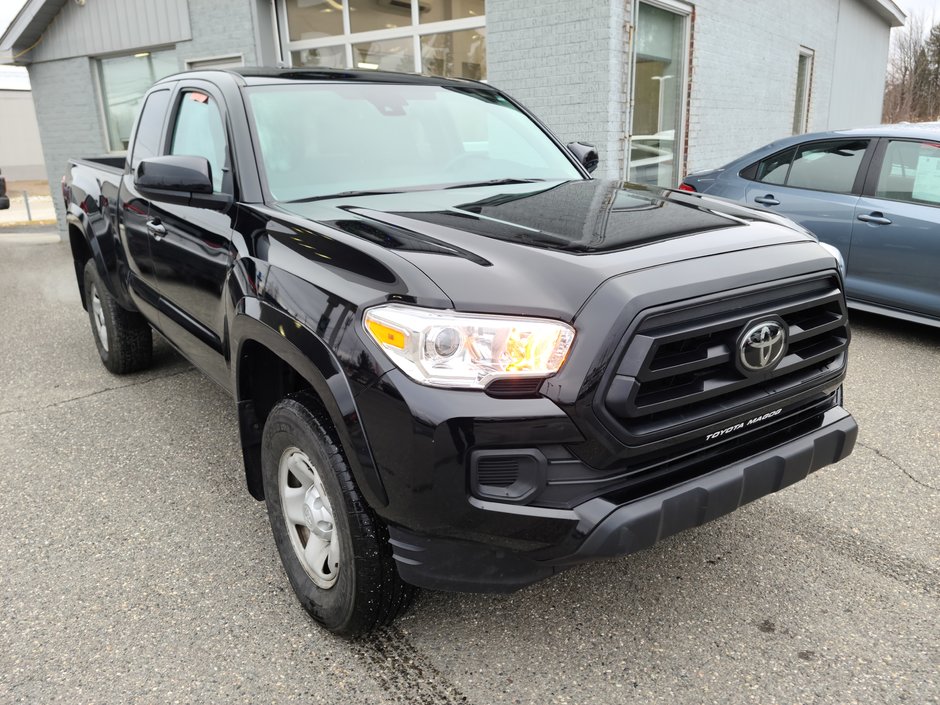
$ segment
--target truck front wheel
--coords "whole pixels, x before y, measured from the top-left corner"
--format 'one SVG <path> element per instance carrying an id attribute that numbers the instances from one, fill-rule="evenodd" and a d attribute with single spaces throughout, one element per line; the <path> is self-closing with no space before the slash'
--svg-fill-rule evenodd
<path id="1" fill-rule="evenodd" d="M 145 369 L 151 365 L 153 347 L 152 330 L 141 314 L 125 310 L 116 302 L 101 280 L 94 261 L 90 259 L 85 265 L 84 274 L 85 301 L 97 349 L 104 366 L 113 374 L 125 374 Z"/>
<path id="2" fill-rule="evenodd" d="M 267 509 L 275 541 L 287 576 L 302 606 L 321 626 L 339 635 L 355 637 L 389 623 L 412 602 L 416 590 L 399 579 L 388 541 L 387 529 L 371 510 L 359 492 L 342 451 L 329 423 L 312 397 L 303 393 L 281 401 L 272 409 L 265 423 L 262 446 L 262 472 Z"/>

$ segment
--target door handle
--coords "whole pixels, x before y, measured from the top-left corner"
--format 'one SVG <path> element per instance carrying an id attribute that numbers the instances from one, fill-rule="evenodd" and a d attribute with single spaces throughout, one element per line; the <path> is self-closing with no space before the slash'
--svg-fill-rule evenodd
<path id="1" fill-rule="evenodd" d="M 771 194 L 768 194 L 762 197 L 757 197 L 753 200 L 757 203 L 767 206 L 772 206 L 779 205 L 780 202 Z"/>
<path id="2" fill-rule="evenodd" d="M 869 214 L 861 214 L 857 216 L 858 221 L 882 225 L 886 225 L 891 224 L 892 221 L 884 216 L 882 212 L 873 212 Z"/>
<path id="3" fill-rule="evenodd" d="M 153 218 L 146 221 L 146 226 L 148 234 L 152 236 L 155 240 L 160 241 L 166 236 L 167 232 L 166 228 L 162 224 L 159 218 Z"/>

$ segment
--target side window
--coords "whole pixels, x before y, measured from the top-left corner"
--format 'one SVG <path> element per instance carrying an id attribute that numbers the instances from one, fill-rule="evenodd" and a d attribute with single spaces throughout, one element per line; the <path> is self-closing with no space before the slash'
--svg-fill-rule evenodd
<path id="1" fill-rule="evenodd" d="M 162 90 L 151 93 L 142 108 L 138 121 L 133 144 L 133 150 L 131 162 L 132 170 L 135 170 L 140 161 L 154 156 L 159 153 L 159 143 L 164 120 L 168 108 L 170 92 L 169 90 Z"/>
<path id="2" fill-rule="evenodd" d="M 797 148 L 793 147 L 763 160 L 748 168 L 747 173 L 741 175 L 747 178 L 770 184 L 785 184 L 788 170 Z"/>
<path id="3" fill-rule="evenodd" d="M 799 148 L 793 161 L 786 182 L 786 186 L 840 193 L 847 193 L 851 192 L 863 157 L 868 144 L 867 140 L 844 141 L 816 142 L 804 145 Z"/>
<path id="4" fill-rule="evenodd" d="M 891 140 L 887 146 L 878 179 L 875 196 L 881 198 L 933 205 L 940 205 L 940 146 L 930 143 L 909 141 Z"/>
<path id="5" fill-rule="evenodd" d="M 205 157 L 209 161 L 213 182 L 213 190 L 218 193 L 222 188 L 223 170 L 226 165 L 227 147 L 223 120 L 214 100 L 205 94 L 197 91 L 191 91 L 184 94 L 176 117 L 170 154 Z"/>

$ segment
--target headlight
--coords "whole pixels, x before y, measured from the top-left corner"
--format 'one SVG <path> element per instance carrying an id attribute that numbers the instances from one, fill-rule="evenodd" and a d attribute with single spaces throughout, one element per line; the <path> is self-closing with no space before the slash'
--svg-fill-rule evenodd
<path id="1" fill-rule="evenodd" d="M 547 376 L 559 371 L 573 342 L 575 331 L 571 326 L 552 320 L 468 314 L 392 304 L 374 307 L 366 311 L 363 321 L 366 332 L 375 340 L 398 367 L 413 379 L 423 384 L 444 387 L 482 389 L 494 378 Z"/>

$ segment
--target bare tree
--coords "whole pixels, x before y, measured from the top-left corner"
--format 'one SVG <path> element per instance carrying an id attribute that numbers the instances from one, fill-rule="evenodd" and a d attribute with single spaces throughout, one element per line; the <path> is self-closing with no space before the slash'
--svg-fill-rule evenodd
<path id="1" fill-rule="evenodd" d="M 893 38 L 886 83 L 883 107 L 883 122 L 890 123 L 905 121 L 914 122 L 940 119 L 940 25 L 933 26 L 928 34 L 923 15 L 913 14 L 905 25 Z"/>

